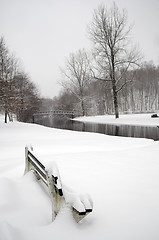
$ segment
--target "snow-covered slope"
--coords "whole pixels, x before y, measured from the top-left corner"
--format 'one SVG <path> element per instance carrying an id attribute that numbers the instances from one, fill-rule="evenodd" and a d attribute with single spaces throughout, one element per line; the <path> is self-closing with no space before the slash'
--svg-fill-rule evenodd
<path id="1" fill-rule="evenodd" d="M 7 124 L 0 123 L 0 240 L 28 240 L 32 239 L 37 240 L 67 239 L 116 240 L 159 240 L 159 225 L 158 221 L 159 215 L 159 161 L 157 156 L 159 155 L 159 143 L 152 140 L 118 137 L 103 135 L 93 133 L 73 132 L 66 130 L 59 130 L 36 125 L 15 122 Z M 42 182 L 38 182 L 32 173 L 23 176 L 25 160 L 24 151 L 25 146 L 30 144 L 34 147 L 34 152 L 42 162 L 46 165 L 51 161 L 55 161 L 59 168 L 62 183 L 78 193 L 89 193 L 94 203 L 94 208 L 92 213 L 90 214 L 78 224 L 74 221 L 69 206 L 65 206 L 52 224 L 51 219 L 51 203 L 47 189 Z"/>

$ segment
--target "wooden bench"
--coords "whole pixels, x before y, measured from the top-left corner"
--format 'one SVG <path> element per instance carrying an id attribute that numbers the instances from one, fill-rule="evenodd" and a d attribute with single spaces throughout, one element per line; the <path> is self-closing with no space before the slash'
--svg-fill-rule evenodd
<path id="1" fill-rule="evenodd" d="M 81 221 L 84 217 L 88 215 L 93 209 L 93 205 L 92 201 L 89 197 L 85 195 L 81 197 L 69 190 L 69 188 L 62 187 L 62 185 L 59 172 L 57 167 L 56 164 L 55 164 L 53 173 L 42 164 L 33 153 L 33 151 L 27 147 L 25 149 L 25 170 L 24 174 L 25 174 L 29 171 L 33 171 L 38 180 L 40 180 L 41 179 L 48 188 L 52 204 L 52 221 L 54 221 L 61 207 L 65 204 L 69 204 L 72 210 L 73 216 L 76 221 L 77 222 Z"/>

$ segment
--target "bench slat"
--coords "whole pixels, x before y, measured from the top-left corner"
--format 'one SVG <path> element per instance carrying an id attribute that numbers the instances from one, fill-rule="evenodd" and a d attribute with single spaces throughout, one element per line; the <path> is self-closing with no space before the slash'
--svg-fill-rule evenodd
<path id="1" fill-rule="evenodd" d="M 36 165 L 34 161 L 32 161 L 32 160 L 28 155 L 28 160 L 35 168 L 43 177 L 46 181 L 47 180 L 46 175 L 42 170 L 41 172 L 41 169 Z"/>
<path id="2" fill-rule="evenodd" d="M 33 161 L 37 162 L 40 167 L 45 171 L 45 167 L 44 166 L 32 153 L 28 150 L 28 157 L 29 155 L 35 160 Z"/>

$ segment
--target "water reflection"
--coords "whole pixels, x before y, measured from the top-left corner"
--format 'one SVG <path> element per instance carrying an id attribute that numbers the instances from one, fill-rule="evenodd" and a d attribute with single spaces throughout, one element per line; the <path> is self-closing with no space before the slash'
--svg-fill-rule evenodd
<path id="1" fill-rule="evenodd" d="M 155 127 L 140 126 L 122 125 L 101 124 L 95 123 L 80 122 L 71 120 L 66 117 L 62 117 L 42 116 L 38 116 L 34 121 L 39 124 L 46 126 L 55 128 L 72 130 L 77 131 L 94 132 L 99 133 L 116 136 L 132 137 L 141 138 L 147 138 L 157 140 L 159 140 L 159 128 Z"/>

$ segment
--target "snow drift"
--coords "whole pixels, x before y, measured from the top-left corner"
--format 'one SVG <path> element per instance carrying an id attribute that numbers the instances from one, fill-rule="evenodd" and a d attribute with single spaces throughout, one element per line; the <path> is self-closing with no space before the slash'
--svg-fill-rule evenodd
<path id="1" fill-rule="evenodd" d="M 0 187 L 1 191 L 0 198 L 0 240 L 28 240 L 32 239 L 39 240 L 45 239 L 49 240 L 54 239 L 68 239 L 115 240 L 119 239 L 124 240 L 140 240 L 159 239 L 159 227 L 158 223 L 159 213 L 159 161 L 157 157 L 159 153 L 159 143 L 152 140 L 118 137 L 103 135 L 93 133 L 73 132 L 65 130 L 58 130 L 36 125 L 15 122 L 8 124 L 0 123 Z M 89 193 L 94 203 L 94 208 L 92 213 L 90 214 L 78 224 L 74 221 L 69 207 L 67 204 L 62 208 L 55 221 L 51 223 L 51 203 L 47 189 L 42 182 L 38 182 L 34 175 L 30 172 L 24 176 L 25 160 L 24 149 L 27 144 L 31 144 L 34 148 L 34 152 L 44 164 L 51 161 L 55 161 L 59 167 L 62 183 L 79 193 Z"/>

